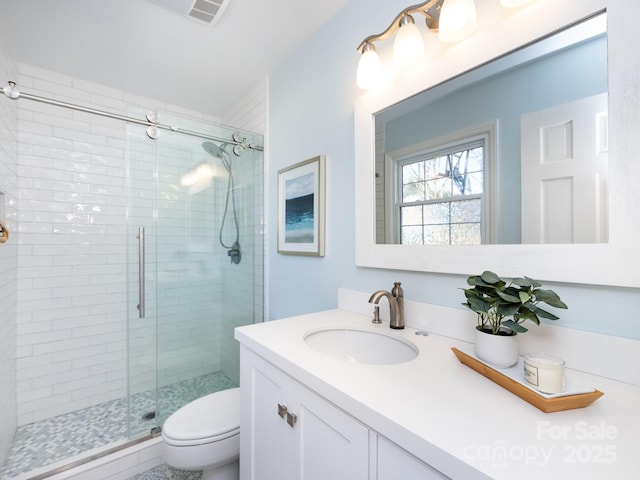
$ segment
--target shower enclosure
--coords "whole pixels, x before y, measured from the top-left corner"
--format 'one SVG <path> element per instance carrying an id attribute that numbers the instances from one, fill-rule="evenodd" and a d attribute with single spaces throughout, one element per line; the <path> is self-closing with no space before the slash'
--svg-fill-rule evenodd
<path id="1" fill-rule="evenodd" d="M 18 428 L 4 465 L 0 469 L 0 480 L 45 473 L 108 450 L 125 447 L 129 442 L 157 433 L 165 419 L 179 407 L 198 397 L 239 384 L 239 351 L 232 332 L 236 326 L 262 321 L 263 249 L 263 160 L 261 135 L 167 113 L 159 113 L 159 123 L 181 127 L 164 129 L 112 119 L 96 121 L 117 148 L 78 142 L 80 151 L 61 153 L 61 147 L 29 151 L 21 171 L 20 214 L 25 224 L 17 236 L 20 242 L 19 264 L 26 265 L 23 286 L 19 288 L 18 309 L 34 328 L 18 339 Z M 53 224 L 48 230 L 36 224 L 41 220 Z M 34 168 L 38 162 L 48 162 L 48 168 Z M 93 111 L 82 117 L 92 123 Z M 20 108 L 38 110 L 25 103 Z"/>

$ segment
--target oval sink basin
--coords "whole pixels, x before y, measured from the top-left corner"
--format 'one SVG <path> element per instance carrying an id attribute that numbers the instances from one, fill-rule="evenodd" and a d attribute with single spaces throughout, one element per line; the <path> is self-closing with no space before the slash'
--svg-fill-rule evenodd
<path id="1" fill-rule="evenodd" d="M 417 348 L 404 339 L 381 333 L 351 328 L 343 328 L 335 327 L 310 332 L 305 335 L 304 340 L 307 345 L 318 352 L 337 358 L 356 363 L 373 364 L 395 364 L 407 362 L 417 357 L 419 352 Z"/>

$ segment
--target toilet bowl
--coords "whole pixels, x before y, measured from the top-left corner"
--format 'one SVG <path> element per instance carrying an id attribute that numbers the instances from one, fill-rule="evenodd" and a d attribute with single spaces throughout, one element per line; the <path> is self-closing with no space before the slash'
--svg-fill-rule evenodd
<path id="1" fill-rule="evenodd" d="M 178 410 L 167 419 L 162 427 L 163 453 L 164 461 L 168 466 L 183 470 L 203 470 L 202 480 L 239 480 L 239 454 L 240 388 L 233 388 L 208 395 L 191 402 Z"/>

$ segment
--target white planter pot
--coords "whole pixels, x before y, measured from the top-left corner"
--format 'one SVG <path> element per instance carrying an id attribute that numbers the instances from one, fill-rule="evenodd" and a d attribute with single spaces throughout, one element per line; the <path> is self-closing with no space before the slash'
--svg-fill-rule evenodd
<path id="1" fill-rule="evenodd" d="M 518 360 L 518 343 L 516 333 L 508 330 L 503 331 L 513 333 L 509 335 L 495 335 L 488 333 L 476 328 L 476 332 L 475 353 L 478 358 L 491 365 L 498 368 L 507 368 L 516 364 Z"/>

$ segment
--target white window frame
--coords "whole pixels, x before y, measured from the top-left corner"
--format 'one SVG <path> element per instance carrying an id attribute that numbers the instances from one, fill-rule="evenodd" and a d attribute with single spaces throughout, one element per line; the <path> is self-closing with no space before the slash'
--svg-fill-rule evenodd
<path id="1" fill-rule="evenodd" d="M 463 150 L 465 145 L 480 141 L 484 141 L 484 169 L 483 173 L 484 183 L 482 198 L 482 206 L 481 229 L 482 244 L 490 244 L 496 242 L 497 236 L 498 200 L 497 202 L 498 189 L 496 176 L 498 157 L 496 146 L 497 142 L 498 126 L 497 121 L 492 121 L 428 140 L 390 152 L 385 155 L 385 177 L 392 180 L 385 182 L 385 217 L 393 220 L 385 222 L 385 237 L 386 243 L 400 244 L 399 200 L 400 196 L 399 185 L 399 165 L 408 159 L 428 155 L 460 146 Z"/>

